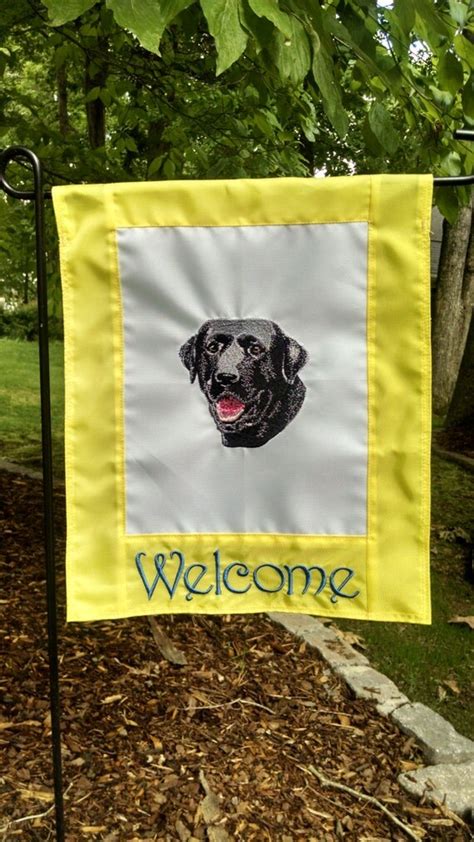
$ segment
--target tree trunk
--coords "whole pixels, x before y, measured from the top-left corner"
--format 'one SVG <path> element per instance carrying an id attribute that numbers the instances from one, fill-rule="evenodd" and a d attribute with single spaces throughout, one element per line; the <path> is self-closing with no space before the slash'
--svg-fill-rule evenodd
<path id="1" fill-rule="evenodd" d="M 450 428 L 465 429 L 468 434 L 469 432 L 474 443 L 474 320 L 472 317 L 461 366 L 446 420 L 446 426 Z"/>
<path id="2" fill-rule="evenodd" d="M 23 277 L 23 302 L 25 305 L 29 303 L 29 277 L 30 257 L 29 250 L 25 250 L 25 261 Z"/>
<path id="3" fill-rule="evenodd" d="M 434 309 L 432 346 L 433 350 L 433 409 L 436 414 L 445 415 L 451 402 L 463 355 L 472 314 L 472 306 L 474 294 L 473 250 L 474 246 L 472 200 L 472 195 L 470 205 L 461 209 L 456 223 L 451 226 L 445 221 L 443 227 L 443 236 Z"/>
<path id="4" fill-rule="evenodd" d="M 161 180 L 165 178 L 163 171 L 163 166 L 167 155 L 171 149 L 171 144 L 163 139 L 163 133 L 167 125 L 165 118 L 158 118 L 149 121 L 148 126 L 147 161 L 147 169 L 156 157 L 164 156 L 164 159 L 158 170 L 157 169 L 151 177 L 147 175 L 152 180 Z"/>
<path id="5" fill-rule="evenodd" d="M 59 130 L 62 137 L 66 138 L 70 130 L 68 110 L 67 72 L 64 63 L 57 71 L 56 79 L 57 83 L 58 109 L 58 114 Z"/>
<path id="6" fill-rule="evenodd" d="M 300 138 L 300 143 L 301 151 L 306 163 L 308 170 L 308 175 L 313 177 L 315 172 L 316 167 L 315 162 L 315 144 L 307 139 L 305 135 L 301 131 Z"/>
<path id="7" fill-rule="evenodd" d="M 89 142 L 92 149 L 98 148 L 105 145 L 105 108 L 104 104 L 100 98 L 96 98 L 86 104 L 86 110 L 88 130 Z M 95 60 L 86 55 L 85 66 L 84 88 L 86 97 L 95 87 L 104 88 L 107 77 L 107 71 L 105 63 L 101 65 L 98 69 Z M 99 39 L 98 44 L 99 49 L 105 53 L 107 45 L 106 39 Z"/>

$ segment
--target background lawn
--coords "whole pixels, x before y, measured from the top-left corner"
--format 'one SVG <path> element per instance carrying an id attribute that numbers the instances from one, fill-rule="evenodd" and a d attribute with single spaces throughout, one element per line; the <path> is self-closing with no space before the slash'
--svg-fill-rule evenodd
<path id="1" fill-rule="evenodd" d="M 38 343 L 4 338 L 0 338 L 0 458 L 10 460 L 34 469 L 41 469 L 41 445 Z M 57 479 L 63 479 L 64 471 L 64 432 L 63 428 L 64 406 L 63 348 L 63 342 L 51 342 L 50 348 L 51 387 L 54 473 Z"/>
<path id="2" fill-rule="evenodd" d="M 425 703 L 449 719 L 458 730 L 467 736 L 474 737 L 474 686 L 473 681 L 474 635 L 467 625 L 450 625 L 447 620 L 456 615 L 473 615 L 474 587 L 464 577 L 469 548 L 460 531 L 472 529 L 474 518 L 474 476 L 456 465 L 434 457 L 432 467 L 432 580 L 433 624 L 429 626 L 386 623 L 338 621 L 338 626 L 343 632 L 359 636 L 371 663 L 394 680 L 411 700 Z M 0 392 L 0 457 L 37 469 L 41 466 L 40 443 L 38 348 L 36 343 L 0 339 L 0 366 L 2 373 Z M 63 480 L 63 418 L 64 404 L 62 343 L 54 342 L 51 346 L 52 408 L 55 477 Z"/>
<path id="3" fill-rule="evenodd" d="M 338 621 L 338 627 L 361 637 L 365 652 L 373 666 L 390 677 L 411 700 L 424 703 L 443 715 L 465 736 L 474 739 L 474 632 L 466 625 L 448 624 L 452 616 L 474 616 L 474 586 L 464 578 L 470 550 L 461 533 L 470 530 L 474 521 L 474 475 L 454 464 L 433 456 L 432 465 L 432 517 L 431 540 L 432 626 L 414 625 L 410 624 Z"/>

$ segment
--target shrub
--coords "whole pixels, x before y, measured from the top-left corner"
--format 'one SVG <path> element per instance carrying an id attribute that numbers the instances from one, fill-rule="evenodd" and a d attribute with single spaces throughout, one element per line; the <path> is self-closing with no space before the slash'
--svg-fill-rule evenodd
<path id="1" fill-rule="evenodd" d="M 13 310 L 7 310 L 0 307 L 0 336 L 16 339 L 31 341 L 38 340 L 38 314 L 36 302 L 31 304 L 21 305 Z M 55 316 L 50 316 L 48 321 L 49 331 L 50 339 L 63 340 L 63 327 L 62 320 Z"/>

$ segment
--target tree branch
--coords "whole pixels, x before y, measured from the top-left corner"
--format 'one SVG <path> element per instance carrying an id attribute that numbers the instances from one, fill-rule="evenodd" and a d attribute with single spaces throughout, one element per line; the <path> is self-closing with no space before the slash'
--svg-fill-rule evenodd
<path id="1" fill-rule="evenodd" d="M 317 777 L 322 785 L 345 792 L 359 799 L 372 804 L 382 811 L 396 826 L 403 830 L 408 837 L 416 842 L 419 842 L 420 836 L 413 831 L 406 825 L 398 819 L 398 817 L 376 798 L 354 789 L 348 786 L 332 780 L 328 778 L 321 772 L 310 764 L 307 769 L 313 776 Z"/>

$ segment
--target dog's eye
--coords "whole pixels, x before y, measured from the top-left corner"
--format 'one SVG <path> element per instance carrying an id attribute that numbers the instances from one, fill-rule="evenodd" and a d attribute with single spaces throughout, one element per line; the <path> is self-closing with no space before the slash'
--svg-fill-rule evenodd
<path id="1" fill-rule="evenodd" d="M 260 357 L 264 350 L 262 346 L 257 343 L 252 343 L 248 346 L 248 350 L 247 348 L 249 354 L 254 357 Z"/>
<path id="2" fill-rule="evenodd" d="M 206 350 L 211 353 L 217 353 L 219 349 L 219 342 L 215 340 L 211 340 L 206 346 Z"/>

